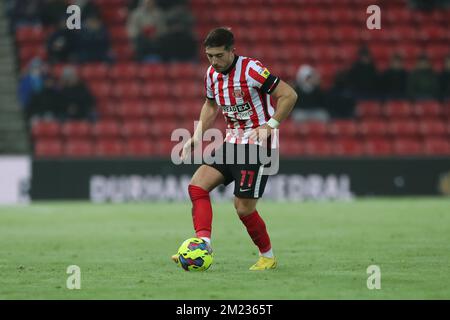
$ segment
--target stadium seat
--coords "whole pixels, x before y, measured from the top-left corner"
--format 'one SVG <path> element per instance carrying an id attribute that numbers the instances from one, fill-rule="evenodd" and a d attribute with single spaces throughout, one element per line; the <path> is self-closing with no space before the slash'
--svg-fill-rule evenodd
<path id="1" fill-rule="evenodd" d="M 38 141 L 37 139 L 34 148 L 35 152 L 34 153 L 37 158 L 50 158 L 61 157 L 63 154 L 63 146 L 61 140 L 57 139 L 39 139 Z"/>
<path id="2" fill-rule="evenodd" d="M 130 100 L 126 99 L 116 106 L 116 112 L 117 116 L 124 120 L 135 119 L 145 119 L 148 115 L 149 114 L 142 100 L 136 99 Z"/>
<path id="3" fill-rule="evenodd" d="M 98 140 L 96 144 L 95 145 L 95 153 L 97 156 L 106 157 L 113 157 L 122 156 L 124 153 L 124 147 L 121 141 L 120 140 L 112 139 L 114 140 L 106 139 L 101 139 L 103 140 Z"/>
<path id="4" fill-rule="evenodd" d="M 120 128 L 118 124 L 118 122 L 114 121 L 101 120 L 94 124 L 92 130 L 93 134 L 98 138 L 116 138 L 120 136 Z"/>
<path id="5" fill-rule="evenodd" d="M 359 101 L 356 107 L 356 112 L 357 116 L 364 119 L 371 118 L 378 118 L 382 116 L 382 111 L 381 104 L 377 101 Z"/>
<path id="6" fill-rule="evenodd" d="M 113 86 L 111 94 L 116 98 L 119 99 L 135 99 L 140 97 L 141 95 L 142 90 L 141 85 L 137 82 L 131 81 L 133 82 L 127 82 L 123 80 L 120 80 L 122 81 L 116 83 Z"/>
<path id="7" fill-rule="evenodd" d="M 445 123 L 445 122 L 438 120 L 434 121 L 422 121 L 419 126 L 420 133 L 426 137 L 443 137 L 447 136 L 447 129 Z"/>
<path id="8" fill-rule="evenodd" d="M 423 152 L 422 148 L 422 144 L 416 140 L 410 139 L 395 139 L 393 145 L 394 154 L 402 156 L 417 155 L 421 154 Z"/>
<path id="9" fill-rule="evenodd" d="M 33 124 L 31 129 L 33 138 L 35 139 L 48 138 L 58 138 L 61 133 L 61 126 L 59 122 L 55 121 L 40 121 L 38 122 Z"/>
<path id="10" fill-rule="evenodd" d="M 90 157 L 94 155 L 92 142 L 89 140 L 82 140 L 76 139 L 74 140 L 70 140 L 66 141 L 65 146 L 65 155 L 68 157 L 74 158 L 83 157 Z"/>
<path id="11" fill-rule="evenodd" d="M 391 140 L 383 139 L 370 139 L 365 142 L 364 147 L 365 153 L 370 156 L 384 156 L 391 155 L 393 151 L 392 149 L 392 145 L 390 141 Z"/>
<path id="12" fill-rule="evenodd" d="M 417 137 L 419 134 L 419 126 L 417 122 L 413 120 L 394 120 L 389 123 L 389 129 L 388 129 L 390 134 L 395 137 L 399 137 L 407 138 L 405 137 L 413 138 Z"/>
<path id="13" fill-rule="evenodd" d="M 125 121 L 122 126 L 122 135 L 126 138 L 128 139 L 133 138 L 148 138 L 150 130 L 149 129 L 149 123 L 145 120 L 134 120 L 130 121 Z"/>
<path id="14" fill-rule="evenodd" d="M 386 103 L 383 108 L 384 108 L 385 115 L 391 119 L 400 118 L 407 118 L 413 115 L 413 109 L 409 102 L 400 100 L 391 100 Z"/>
<path id="15" fill-rule="evenodd" d="M 363 146 L 359 140 L 353 139 L 347 138 L 349 139 L 339 139 L 335 140 L 332 144 L 333 150 L 333 154 L 340 156 L 360 156 L 364 154 L 364 150 Z"/>
<path id="16" fill-rule="evenodd" d="M 424 153 L 427 155 L 450 155 L 450 144 L 448 139 L 442 138 L 429 138 L 424 140 Z"/>
<path id="17" fill-rule="evenodd" d="M 356 136 L 358 129 L 356 124 L 355 121 L 351 120 L 334 120 L 336 121 L 331 122 L 328 127 L 328 133 L 332 136 L 338 138 L 345 137 L 350 138 Z"/>
<path id="18" fill-rule="evenodd" d="M 135 157 L 139 157 L 152 156 L 155 152 L 154 144 L 150 141 L 148 139 L 144 139 L 140 138 L 142 139 L 132 139 L 126 140 L 124 153 L 126 154 L 124 155 Z"/>
<path id="19" fill-rule="evenodd" d="M 379 137 L 383 137 L 387 135 L 388 131 L 388 126 L 386 122 L 382 120 L 369 120 L 367 121 L 362 121 L 359 125 L 359 133 L 364 136 L 370 138 Z"/>
<path id="20" fill-rule="evenodd" d="M 316 122 L 310 121 L 312 122 L 308 122 L 300 123 L 298 128 L 298 132 L 303 136 L 310 138 L 322 138 L 326 136 L 328 132 L 326 123 L 320 122 Z"/>
<path id="21" fill-rule="evenodd" d="M 290 157 L 304 155 L 305 149 L 304 151 L 304 146 L 303 142 L 299 139 L 293 138 L 288 136 L 284 137 L 284 135 L 281 141 L 280 139 L 279 149 L 280 155 Z"/>
<path id="22" fill-rule="evenodd" d="M 91 134 L 91 125 L 89 122 L 85 121 L 68 121 L 62 125 L 62 130 L 61 130 L 64 137 L 72 139 L 73 138 L 80 138 L 78 139 L 88 138 Z"/>
<path id="23" fill-rule="evenodd" d="M 105 64 L 101 63 L 89 63 L 91 64 L 86 64 L 80 67 L 80 76 L 85 80 L 89 82 L 95 80 L 100 82 L 104 82 L 107 78 L 108 76 L 109 66 Z"/>
<path id="24" fill-rule="evenodd" d="M 307 139 L 304 143 L 304 154 L 308 156 L 316 156 L 321 157 L 326 156 L 330 156 L 333 152 L 331 143 L 328 140 L 324 139 Z"/>
<path id="25" fill-rule="evenodd" d="M 414 112 L 417 117 L 424 118 L 437 118 L 443 115 L 443 110 L 440 105 L 439 102 L 435 101 L 420 101 L 422 102 L 417 102 L 414 106 Z"/>
<path id="26" fill-rule="evenodd" d="M 166 79 L 167 76 L 168 78 L 168 68 L 164 64 L 154 63 L 152 64 L 143 64 L 138 66 L 138 76 L 145 81 L 151 81 L 158 82 L 158 81 Z"/>
<path id="27" fill-rule="evenodd" d="M 138 68 L 135 63 L 119 63 L 113 66 L 110 70 L 110 74 L 109 74 L 112 79 L 112 80 L 121 82 L 129 80 L 132 81 L 137 78 L 138 72 Z"/>

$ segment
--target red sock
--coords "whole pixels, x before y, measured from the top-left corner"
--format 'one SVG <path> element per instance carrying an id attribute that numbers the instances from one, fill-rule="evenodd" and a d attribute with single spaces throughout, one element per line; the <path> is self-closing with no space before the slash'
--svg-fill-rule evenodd
<path id="1" fill-rule="evenodd" d="M 194 228 L 196 232 L 196 237 L 206 237 L 211 238 L 212 220 L 212 209 L 209 194 L 209 192 L 197 186 L 189 185 L 188 190 L 192 203 L 192 213 Z"/>
<path id="2" fill-rule="evenodd" d="M 271 249 L 271 245 L 269 236 L 266 229 L 266 226 L 263 220 L 259 215 L 256 209 L 254 212 L 246 216 L 240 218 L 243 223 L 246 227 L 249 234 L 255 244 L 259 249 L 260 253 L 265 253 Z"/>

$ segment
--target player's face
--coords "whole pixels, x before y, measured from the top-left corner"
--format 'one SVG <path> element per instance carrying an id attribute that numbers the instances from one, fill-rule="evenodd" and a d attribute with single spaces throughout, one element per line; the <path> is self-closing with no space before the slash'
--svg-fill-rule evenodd
<path id="1" fill-rule="evenodd" d="M 222 72 L 226 70 L 232 65 L 234 58 L 234 49 L 228 50 L 225 49 L 225 45 L 220 47 L 208 47 L 205 51 L 207 56 L 210 63 L 217 72 Z"/>

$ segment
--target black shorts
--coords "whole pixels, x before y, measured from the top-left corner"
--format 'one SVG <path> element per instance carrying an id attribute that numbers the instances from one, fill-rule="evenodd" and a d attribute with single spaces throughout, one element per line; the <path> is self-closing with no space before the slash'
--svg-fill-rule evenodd
<path id="1" fill-rule="evenodd" d="M 224 184 L 225 186 L 234 181 L 234 196 L 241 198 L 260 198 L 263 194 L 268 179 L 268 175 L 264 174 L 264 165 L 258 155 L 261 147 L 257 145 L 251 145 L 247 144 L 243 145 L 224 143 L 217 151 L 212 153 L 212 155 L 222 159 L 221 163 L 211 163 L 211 159 L 205 164 L 218 170 L 225 178 Z M 231 147 L 234 151 L 234 159 L 232 154 L 227 158 L 227 148 L 229 152 Z M 270 150 L 267 152 L 265 148 L 263 152 L 270 156 Z"/>

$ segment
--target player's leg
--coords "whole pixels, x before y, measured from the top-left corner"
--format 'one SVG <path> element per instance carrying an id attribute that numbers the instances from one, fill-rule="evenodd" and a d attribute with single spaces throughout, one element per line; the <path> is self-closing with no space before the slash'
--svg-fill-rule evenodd
<path id="1" fill-rule="evenodd" d="M 264 221 L 261 217 L 256 209 L 257 199 L 247 198 L 241 198 L 236 196 L 234 200 L 234 205 L 237 213 L 240 219 L 246 228 L 249 235 L 259 250 L 260 257 L 256 264 L 251 267 L 250 270 L 261 270 L 272 269 L 276 267 L 277 263 L 272 251 L 270 238 Z"/>
<path id="2" fill-rule="evenodd" d="M 192 177 L 188 190 L 192 205 L 192 214 L 194 227 L 197 238 L 202 238 L 209 243 L 211 238 L 212 216 L 212 208 L 209 193 L 211 191 L 217 186 L 225 182 L 225 176 L 217 169 L 207 165 L 201 165 Z"/>
<path id="3" fill-rule="evenodd" d="M 211 240 L 212 218 L 212 208 L 209 193 L 211 191 L 217 186 L 225 182 L 224 174 L 217 169 L 207 165 L 201 165 L 194 174 L 188 187 L 188 191 L 192 204 L 192 213 L 193 223 L 196 235 L 196 237 L 204 239 L 210 246 Z M 178 255 L 173 255 L 172 260 L 177 263 L 178 261 Z"/>

